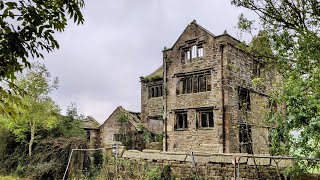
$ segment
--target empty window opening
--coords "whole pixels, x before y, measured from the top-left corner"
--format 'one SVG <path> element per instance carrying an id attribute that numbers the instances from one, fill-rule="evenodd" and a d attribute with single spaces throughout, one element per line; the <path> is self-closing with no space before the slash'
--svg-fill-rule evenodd
<path id="1" fill-rule="evenodd" d="M 211 91 L 211 75 L 209 74 L 204 74 L 200 75 L 195 75 L 182 77 L 179 79 L 178 80 L 177 87 L 177 91 L 176 89 L 177 94 L 185 94 L 202 92 Z"/>
<path id="2" fill-rule="evenodd" d="M 239 149 L 240 153 L 244 153 L 253 154 L 252 147 L 252 130 L 251 125 L 245 124 L 240 124 L 239 127 Z"/>
<path id="3" fill-rule="evenodd" d="M 175 129 L 178 130 L 184 130 L 188 128 L 187 112 L 185 111 L 183 112 L 176 112 L 176 120 Z"/>
<path id="4" fill-rule="evenodd" d="M 197 47 L 195 44 L 193 47 L 192 45 L 192 49 L 191 56 L 192 54 L 192 59 L 197 57 Z"/>
<path id="5" fill-rule="evenodd" d="M 198 116 L 197 117 L 199 122 L 200 128 L 207 128 L 214 127 L 214 117 L 213 110 L 201 110 L 197 111 Z"/>
<path id="6" fill-rule="evenodd" d="M 248 89 L 243 88 L 239 88 L 239 110 L 247 111 L 250 110 L 250 93 Z"/>
<path id="7" fill-rule="evenodd" d="M 164 96 L 163 95 L 163 88 L 162 90 L 163 86 L 162 85 L 158 85 L 156 86 L 150 86 L 149 89 L 149 98 L 158 97 Z"/>
<path id="8" fill-rule="evenodd" d="M 186 60 L 191 60 L 191 52 L 192 51 L 188 50 L 185 52 L 185 56 Z"/>
<path id="9" fill-rule="evenodd" d="M 182 83 L 181 82 L 182 86 L 182 94 L 187 94 L 192 92 L 192 78 L 190 75 L 189 77 L 185 77 L 181 79 Z"/>
<path id="10" fill-rule="evenodd" d="M 248 113 L 250 110 L 250 95 L 249 90 L 243 88 L 239 88 L 239 106 L 238 104 L 239 109 L 238 113 L 239 117 L 239 122 L 241 122 L 242 123 L 247 121 Z"/>
<path id="11" fill-rule="evenodd" d="M 197 57 L 203 57 L 204 53 L 204 50 L 202 46 L 199 46 L 197 50 L 198 50 L 197 53 Z"/>
<path id="12" fill-rule="evenodd" d="M 183 50 L 181 54 L 181 62 L 184 63 L 189 62 L 193 59 L 201 57 L 205 56 L 204 55 L 204 49 L 202 45 L 195 45 L 191 46 L 191 48 L 189 48 L 183 49 Z"/>
<path id="13" fill-rule="evenodd" d="M 252 72 L 254 77 L 259 77 L 263 76 L 264 68 L 262 64 L 255 60 L 253 60 L 253 69 L 252 67 L 253 71 Z"/>
<path id="14" fill-rule="evenodd" d="M 91 140 L 91 136 L 89 131 L 86 132 L 86 137 L 89 142 Z"/>
<path id="15" fill-rule="evenodd" d="M 125 135 L 121 134 L 114 134 L 114 138 L 113 139 L 114 141 L 118 141 L 123 142 L 121 141 L 125 140 Z"/>

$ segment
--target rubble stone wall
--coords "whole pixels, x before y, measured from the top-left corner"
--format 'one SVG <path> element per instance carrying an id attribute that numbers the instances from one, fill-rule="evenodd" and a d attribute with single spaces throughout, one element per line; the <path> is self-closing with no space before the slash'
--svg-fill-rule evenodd
<path id="1" fill-rule="evenodd" d="M 129 167 L 123 166 L 120 173 L 129 173 L 130 167 L 162 167 L 166 166 L 170 168 L 169 172 L 172 179 L 232 179 L 239 176 L 242 179 L 278 179 L 279 177 L 283 177 L 282 173 L 284 169 L 292 164 L 292 160 L 281 160 L 277 159 L 275 162 L 272 158 L 266 158 L 266 157 L 257 155 L 253 157 L 241 157 L 249 154 L 222 154 L 208 153 L 206 154 L 198 152 L 194 152 L 193 154 L 184 152 L 163 152 L 155 150 L 144 150 L 142 151 L 130 150 L 124 152 L 121 159 L 131 162 Z M 235 165 L 235 159 L 237 159 L 237 163 Z"/>
<path id="2" fill-rule="evenodd" d="M 172 151 L 176 149 L 183 151 L 187 151 L 192 150 L 197 151 L 222 152 L 222 129 L 221 96 L 219 70 L 219 58 L 217 58 L 219 53 L 215 39 L 205 31 L 193 24 L 190 24 L 180 37 L 171 50 L 164 51 L 164 60 L 167 64 L 166 65 L 167 91 L 166 104 L 168 112 L 167 115 L 167 135 L 168 151 Z M 176 94 L 178 75 L 197 73 L 201 73 L 201 71 L 205 71 L 211 73 L 211 91 L 186 94 Z M 211 108 L 214 112 L 214 127 L 206 129 L 202 129 L 196 128 L 196 111 L 200 108 Z M 202 57 L 193 59 L 189 62 L 181 63 L 181 55 L 183 52 L 183 48 L 188 47 L 188 41 L 194 41 L 197 43 L 201 43 L 204 50 L 204 56 Z M 174 111 L 182 109 L 187 110 L 188 122 L 188 129 L 182 131 L 178 131 L 174 129 L 176 119 Z"/>
<path id="3" fill-rule="evenodd" d="M 101 125 L 100 129 L 100 133 L 101 143 L 103 147 L 105 144 L 109 144 L 114 142 L 115 141 L 114 136 L 116 134 L 125 134 L 124 129 L 125 128 L 121 129 L 121 124 L 118 120 L 119 116 L 123 114 L 122 113 L 120 110 L 116 110 L 107 120 L 104 124 Z M 137 131 L 135 127 L 130 123 L 128 123 L 126 129 L 127 132 L 132 131 Z"/>
<path id="4" fill-rule="evenodd" d="M 149 96 L 148 87 L 153 85 L 162 84 L 163 84 L 163 81 L 161 80 L 158 80 L 154 81 L 142 81 L 141 84 L 141 119 L 143 123 L 147 123 L 148 117 L 164 116 L 163 115 L 163 96 L 159 97 L 154 97 L 150 98 Z"/>
<path id="5" fill-rule="evenodd" d="M 227 151 L 225 152 L 234 153 L 239 152 L 239 123 L 245 123 L 251 126 L 252 134 L 252 146 L 254 154 L 269 154 L 268 139 L 268 127 L 264 121 L 268 112 L 268 95 L 267 97 L 268 90 L 265 86 L 271 86 L 272 80 L 262 85 L 255 85 L 251 82 L 255 77 L 253 74 L 253 58 L 246 53 L 240 50 L 234 45 L 229 45 L 225 47 L 224 60 L 224 75 L 226 78 L 224 82 L 225 102 L 225 121 L 227 122 L 226 131 L 226 146 Z M 241 110 L 239 110 L 239 88 L 244 88 L 249 91 L 250 101 L 250 109 L 246 112 L 247 116 L 241 120 L 240 119 Z M 226 42 L 230 37 L 225 39 Z M 265 75 L 261 73 L 261 77 Z M 267 75 L 271 77 L 271 74 Z"/>
<path id="6" fill-rule="evenodd" d="M 267 104 L 266 88 L 262 86 L 253 87 L 252 83 L 253 75 L 253 57 L 236 47 L 238 41 L 226 34 L 219 36 L 213 36 L 195 24 L 191 23 L 182 34 L 171 50 L 166 50 L 163 55 L 166 66 L 167 95 L 164 100 L 164 103 L 167 108 L 167 151 L 179 150 L 184 151 L 200 151 L 216 153 L 239 153 L 239 87 L 250 90 L 250 110 L 246 119 L 247 123 L 252 126 L 252 144 L 254 153 L 268 153 L 267 128 L 263 122 Z M 185 94 L 177 94 L 178 81 L 180 76 L 196 73 L 200 73 L 203 71 L 210 72 L 211 76 L 211 91 Z M 201 42 L 204 49 L 204 57 L 192 59 L 190 62 L 181 63 L 183 48 L 188 47 L 191 41 L 196 43 Z M 203 129 L 196 127 L 197 119 L 196 111 L 202 108 L 212 108 L 214 115 L 214 127 Z M 186 110 L 188 119 L 188 128 L 181 131 L 175 129 L 176 121 L 176 117 L 175 112 L 179 110 Z"/>

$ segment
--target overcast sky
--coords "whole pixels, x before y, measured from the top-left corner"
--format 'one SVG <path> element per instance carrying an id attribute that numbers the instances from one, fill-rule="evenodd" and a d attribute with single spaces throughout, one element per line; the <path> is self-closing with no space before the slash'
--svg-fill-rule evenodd
<path id="1" fill-rule="evenodd" d="M 224 30 L 236 38 L 240 38 L 236 27 L 238 15 L 244 10 L 230 5 L 230 0 L 102 0 L 96 1 L 88 0 L 83 11 L 85 23 L 80 26 L 70 23 L 64 32 L 56 36 L 61 48 L 46 56 L 44 61 L 53 76 L 58 76 L 60 81 L 59 89 L 54 92 L 52 96 L 59 105 L 63 112 L 71 102 L 75 102 L 80 113 L 92 116 L 102 124 L 118 105 L 128 110 L 140 112 L 140 86 L 139 77 L 150 74 L 162 64 L 162 51 L 164 46 L 171 47 L 188 24 L 193 20 L 216 35 L 222 34 Z"/>

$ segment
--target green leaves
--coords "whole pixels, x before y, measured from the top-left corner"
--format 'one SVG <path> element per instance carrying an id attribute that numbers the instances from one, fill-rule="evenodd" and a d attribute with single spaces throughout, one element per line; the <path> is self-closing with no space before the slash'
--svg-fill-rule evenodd
<path id="1" fill-rule="evenodd" d="M 48 96 L 51 91 L 57 88 L 57 79 L 52 79 L 50 74 L 44 65 L 38 64 L 33 64 L 33 70 L 28 72 L 23 76 L 19 77 L 16 83 L 18 88 L 22 89 L 27 93 L 20 97 L 19 99 L 24 106 L 18 106 L 11 102 L 4 106 L 9 107 L 13 110 L 5 110 L 7 111 L 17 113 L 13 116 L 1 116 L 2 124 L 15 135 L 18 141 L 24 143 L 30 140 L 31 148 L 34 141 L 38 139 L 38 132 L 42 130 L 50 130 L 56 127 L 59 122 L 58 119 L 59 109 L 52 99 Z M 9 97 L 15 97 L 17 94 L 13 94 Z"/>
<path id="2" fill-rule="evenodd" d="M 289 154 L 296 155 L 304 157 L 313 157 L 320 158 L 320 143 L 320 104 L 320 40 L 320 16 L 319 1 L 315 0 L 299 0 L 295 1 L 285 0 L 278 1 L 268 0 L 259 0 L 255 1 L 249 0 L 231 0 L 234 5 L 243 7 L 253 11 L 259 15 L 262 28 L 267 35 L 252 41 L 253 48 L 262 58 L 269 59 L 268 63 L 272 63 L 274 68 L 279 74 L 282 86 L 280 87 L 274 87 L 270 93 L 270 101 L 277 102 L 278 106 L 284 106 L 276 112 L 271 112 L 267 120 L 274 127 L 269 134 L 272 141 L 271 147 L 274 154 Z M 252 27 L 252 23 L 248 22 L 245 17 L 240 16 L 239 23 L 241 29 L 249 32 Z M 265 44 L 270 44 L 270 49 L 264 49 Z M 271 52 L 274 55 L 270 57 L 266 56 Z"/>
<path id="3" fill-rule="evenodd" d="M 253 26 L 254 21 L 253 20 L 251 21 L 247 19 L 244 15 L 245 14 L 240 14 L 238 24 L 237 24 L 239 29 L 246 32 L 251 33 L 251 31 L 252 31 L 254 27 Z"/>
<path id="4" fill-rule="evenodd" d="M 29 57 L 44 58 L 42 50 L 49 52 L 59 48 L 59 44 L 54 37 L 56 31 L 63 31 L 67 25 L 67 20 L 66 15 L 68 14 L 70 19 L 74 19 L 77 24 L 81 24 L 85 21 L 80 10 L 84 7 L 84 0 L 73 0 L 67 1 L 59 0 L 41 1 L 37 0 L 25 1 L 19 1 L 9 0 L 7 1 L 0 1 L 0 9 L 3 13 L 0 17 L 0 80 L 2 83 L 8 81 L 13 84 L 17 73 L 18 72 L 22 72 L 23 69 L 30 68 L 30 63 L 28 59 Z M 3 91 L 0 93 L 9 93 L 10 91 Z M 0 96 L 0 102 L 1 100 L 2 96 Z"/>

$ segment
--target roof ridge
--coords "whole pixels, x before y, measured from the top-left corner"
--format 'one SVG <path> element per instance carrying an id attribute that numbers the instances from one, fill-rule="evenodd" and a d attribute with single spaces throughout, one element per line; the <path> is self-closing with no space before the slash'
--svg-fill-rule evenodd
<path id="1" fill-rule="evenodd" d="M 215 37 L 215 35 L 205 28 L 197 23 L 196 20 L 193 20 L 191 23 L 186 26 L 186 27 L 175 42 L 172 46 L 173 47 L 163 50 L 164 51 L 169 50 L 173 48 L 177 43 L 181 37 L 185 32 L 188 27 L 192 24 L 193 24 L 198 27 L 202 30 L 204 31 L 213 37 Z"/>
<path id="2" fill-rule="evenodd" d="M 199 27 L 199 28 L 203 30 L 212 36 L 215 37 L 215 35 L 211 32 L 196 22 L 196 20 L 194 20 L 189 24 L 194 24 Z"/>

